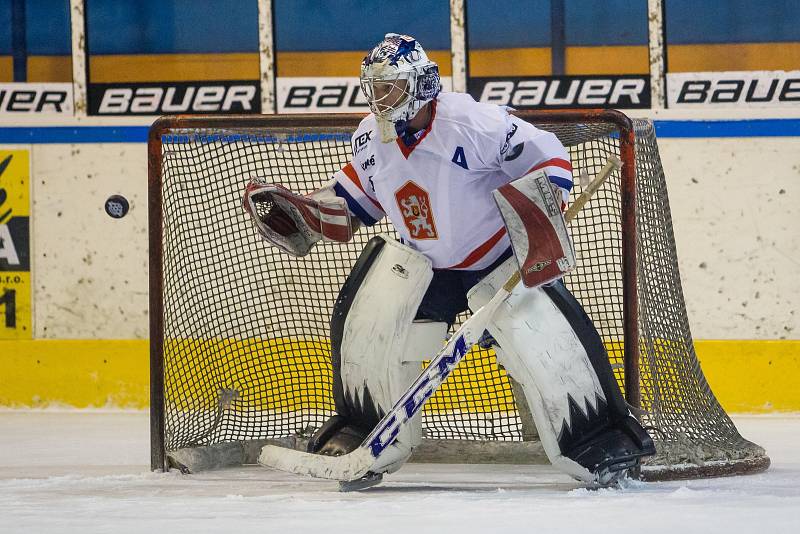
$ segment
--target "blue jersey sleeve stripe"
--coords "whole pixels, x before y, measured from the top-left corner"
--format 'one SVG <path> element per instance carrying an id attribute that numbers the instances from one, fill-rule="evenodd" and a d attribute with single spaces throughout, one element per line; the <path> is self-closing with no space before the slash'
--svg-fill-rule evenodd
<path id="1" fill-rule="evenodd" d="M 557 176 L 551 175 L 548 177 L 551 182 L 559 187 L 568 191 L 572 190 L 573 184 L 572 180 L 571 180 Z"/>
<path id="2" fill-rule="evenodd" d="M 342 185 L 337 182 L 334 186 L 334 190 L 337 196 L 345 199 L 350 210 L 362 223 L 368 226 L 371 226 L 379 222 L 371 216 L 369 214 L 345 189 Z"/>

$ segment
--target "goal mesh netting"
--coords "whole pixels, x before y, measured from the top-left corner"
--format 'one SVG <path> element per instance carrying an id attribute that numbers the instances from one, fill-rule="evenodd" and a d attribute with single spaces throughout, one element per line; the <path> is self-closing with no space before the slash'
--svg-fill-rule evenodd
<path id="1" fill-rule="evenodd" d="M 263 243 L 242 207 L 242 193 L 251 176 L 282 184 L 299 194 L 314 190 L 351 159 L 350 139 L 359 116 L 319 116 L 166 117 L 150 130 L 151 363 L 153 469 L 165 467 L 167 451 L 309 434 L 332 414 L 329 316 L 338 291 L 366 242 L 378 232 L 396 235 L 387 221 L 360 230 L 349 244 L 321 243 L 305 258 L 294 258 Z M 627 168 L 615 173 L 570 225 L 580 265 L 565 281 L 594 322 L 605 343 L 617 379 L 629 402 L 643 410 L 640 418 L 653 437 L 659 454 L 642 469 L 646 478 L 667 478 L 748 472 L 766 468 L 769 462 L 762 448 L 742 438 L 710 390 L 695 354 L 682 294 L 666 187 L 651 121 L 631 120 L 616 112 L 563 112 L 550 114 L 523 112 L 520 116 L 557 135 L 569 149 L 578 195 L 582 176 L 593 178 L 613 154 L 622 158 Z M 423 429 L 427 439 L 517 442 L 529 437 L 524 409 L 518 409 L 511 382 L 490 351 L 473 349 L 423 410 Z"/>

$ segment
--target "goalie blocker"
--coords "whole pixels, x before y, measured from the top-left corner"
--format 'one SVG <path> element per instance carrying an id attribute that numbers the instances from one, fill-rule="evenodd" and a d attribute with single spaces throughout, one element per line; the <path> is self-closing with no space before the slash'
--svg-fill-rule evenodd
<path id="1" fill-rule="evenodd" d="M 614 379 L 602 341 L 585 312 L 562 283 L 558 282 L 547 287 L 516 287 L 491 315 L 485 328 L 495 338 L 498 360 L 523 387 L 546 452 L 553 465 L 583 482 L 609 484 L 637 465 L 641 457 L 655 453 L 652 440 L 629 411 Z M 333 346 L 334 390 L 337 414 L 322 427 L 309 442 L 309 452 L 337 456 L 358 449 L 383 416 L 390 412 L 418 375 L 419 361 L 429 358 L 441 349 L 447 323 L 414 320 L 419 307 L 434 275 L 426 257 L 384 235 L 369 242 L 341 291 L 334 308 L 331 337 Z M 538 171 L 500 189 L 496 196 L 509 230 L 526 285 L 536 286 L 558 278 L 574 265 L 574 252 L 545 174 Z M 377 475 L 399 469 L 419 443 L 421 435 L 419 413 L 409 411 L 409 423 L 392 427 L 391 435 L 381 436 L 381 450 L 370 469 L 370 484 L 381 480 Z M 468 294 L 470 308 L 475 310 L 487 304 L 518 265 L 510 258 L 477 283 Z M 419 407 L 432 394 L 432 390 L 419 400 Z"/>

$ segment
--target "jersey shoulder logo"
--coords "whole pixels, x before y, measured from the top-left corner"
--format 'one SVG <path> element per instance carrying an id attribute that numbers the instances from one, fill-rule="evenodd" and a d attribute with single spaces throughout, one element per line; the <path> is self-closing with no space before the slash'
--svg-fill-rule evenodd
<path id="1" fill-rule="evenodd" d="M 433 214 L 431 208 L 429 193 L 413 181 L 408 181 L 400 188 L 395 193 L 395 197 L 403 217 L 404 223 L 412 238 L 420 240 L 425 239 L 438 239 L 438 235 Z"/>
<path id="2" fill-rule="evenodd" d="M 469 171 L 469 169 L 463 147 L 457 145 L 457 147 L 451 161 L 457 165 Z"/>
<path id="3" fill-rule="evenodd" d="M 516 159 L 522 152 L 524 148 L 524 143 L 519 143 L 513 147 L 509 150 L 504 158 L 505 161 L 512 161 Z"/>
<path id="4" fill-rule="evenodd" d="M 500 151 L 500 155 L 503 156 L 505 161 L 513 161 L 521 154 L 524 148 L 524 143 L 521 142 L 511 147 L 510 143 L 511 139 L 516 133 L 518 129 L 517 124 L 513 123 L 506 135 L 505 142 Z"/>
<path id="5" fill-rule="evenodd" d="M 371 140 L 372 131 L 368 131 L 355 138 L 352 142 L 352 153 L 353 157 L 359 154 L 368 144 Z"/>

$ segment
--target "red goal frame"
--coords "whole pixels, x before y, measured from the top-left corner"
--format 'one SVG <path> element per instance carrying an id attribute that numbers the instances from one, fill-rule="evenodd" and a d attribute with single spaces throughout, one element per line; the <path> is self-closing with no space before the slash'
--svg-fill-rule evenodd
<path id="1" fill-rule="evenodd" d="M 294 114 L 290 115 L 201 115 L 165 116 L 155 121 L 149 130 L 148 145 L 149 261 L 150 342 L 151 469 L 166 469 L 164 409 L 164 382 L 163 259 L 162 136 L 171 132 L 204 128 L 249 130 L 285 128 L 312 128 L 317 131 L 333 128 L 355 130 L 364 116 L 357 114 Z M 621 230 L 622 254 L 624 383 L 626 400 L 633 407 L 640 408 L 639 344 L 636 257 L 636 171 L 634 130 L 632 121 L 618 110 L 567 110 L 519 111 L 514 114 L 531 123 L 569 123 L 584 124 L 607 123 L 614 124 L 618 131 L 620 156 L 623 162 L 621 173 Z"/>

